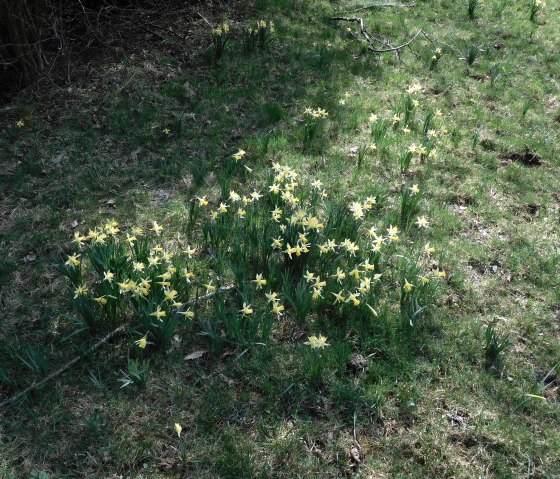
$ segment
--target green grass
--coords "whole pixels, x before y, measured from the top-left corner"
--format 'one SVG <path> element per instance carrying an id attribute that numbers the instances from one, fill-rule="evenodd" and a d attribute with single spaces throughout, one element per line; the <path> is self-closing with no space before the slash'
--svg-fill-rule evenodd
<path id="1" fill-rule="evenodd" d="M 323 317 L 322 324 L 332 346 L 324 350 L 324 378 L 320 389 L 309 388 L 300 362 L 307 328 L 286 328 L 269 345 L 244 352 L 232 347 L 190 362 L 183 359 L 191 351 L 209 348 L 196 329 L 185 328 L 169 354 L 153 355 L 150 378 L 144 388 L 119 388 L 130 347 L 125 337 L 118 338 L 21 403 L 1 413 L 0 477 L 106 477 L 116 473 L 128 477 L 359 477 L 554 478 L 560 469 L 558 378 L 549 372 L 560 360 L 557 323 L 560 312 L 560 256 L 558 252 L 559 102 L 553 79 L 560 74 L 558 11 L 550 2 L 534 23 L 529 20 L 530 3 L 493 0 L 477 4 L 474 21 L 468 21 L 467 3 L 425 0 L 408 9 L 393 8 L 360 12 L 369 30 L 399 43 L 422 27 L 444 50 L 434 69 L 407 51 L 375 57 L 345 31 L 348 25 L 328 21 L 340 8 L 326 1 L 259 1 L 249 18 L 231 18 L 232 34 L 220 63 L 200 55 L 194 68 L 180 69 L 177 58 L 149 49 L 120 63 L 101 65 L 87 84 L 47 92 L 38 100 L 20 98 L 2 109 L 0 189 L 0 298 L 4 314 L 0 329 L 0 395 L 8 397 L 72 358 L 96 338 L 61 339 L 73 330 L 64 314 L 71 310 L 64 281 L 51 265 L 66 252 L 73 233 L 114 217 L 125 227 L 157 220 L 170 231 L 186 235 L 190 200 L 201 193 L 216 201 L 224 184 L 224 164 L 239 147 L 245 149 L 254 174 L 233 180 L 232 188 L 249 193 L 272 161 L 279 161 L 327 184 L 331 195 L 348 203 L 374 194 L 382 200 L 381 212 L 394 211 L 401 184 L 418 183 L 423 192 L 422 213 L 431 221 L 427 237 L 448 274 L 447 287 L 432 314 L 412 337 L 384 334 L 392 329 L 380 322 L 375 349 L 362 346 L 355 333 L 345 337 Z M 369 114 L 386 115 L 410 84 L 421 83 L 421 109 L 441 109 L 448 133 L 436 159 L 414 160 L 401 175 L 400 155 L 419 134 L 389 133 L 387 142 L 363 156 L 359 169 L 351 149 L 371 143 Z M 275 20 L 277 40 L 267 49 L 245 53 L 237 24 L 262 18 Z M 487 365 L 485 334 L 489 325 L 510 342 L 492 368 Z M 303 111 L 307 108 L 325 108 L 330 114 L 304 145 Z M 525 144 L 543 160 L 541 166 L 528 166 L 506 159 L 525 152 Z M 428 60 L 435 46 L 420 39 L 412 48 Z M 366 357 L 367 369 L 357 371 L 348 366 L 354 352 Z M 361 449 L 362 463 L 353 464 L 348 454 L 356 439 Z M 479 47 L 475 61 L 467 65 L 464 45 Z M 184 426 L 180 441 L 173 430 L 175 421 Z M 501 68 L 499 81 L 491 81 L 496 64 Z M 21 117 L 27 123 L 22 129 L 14 125 Z"/>

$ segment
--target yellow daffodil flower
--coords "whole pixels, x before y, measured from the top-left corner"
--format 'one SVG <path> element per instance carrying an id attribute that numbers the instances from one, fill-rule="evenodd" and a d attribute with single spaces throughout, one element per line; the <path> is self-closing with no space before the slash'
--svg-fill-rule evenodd
<path id="1" fill-rule="evenodd" d="M 164 291 L 165 295 L 164 301 L 165 300 L 170 301 L 174 301 L 178 294 L 179 293 L 175 290 L 167 290 L 169 291 Z"/>
<path id="2" fill-rule="evenodd" d="M 346 273 L 344 272 L 338 267 L 336 273 L 332 275 L 331 274 L 331 278 L 336 278 L 339 283 L 346 278 Z"/>
<path id="3" fill-rule="evenodd" d="M 433 273 L 433 276 L 436 278 L 444 278 L 447 276 L 445 271 L 443 270 L 436 269 Z"/>
<path id="4" fill-rule="evenodd" d="M 151 256 L 148 258 L 148 262 L 151 267 L 156 266 L 160 264 L 161 260 L 158 256 Z"/>
<path id="5" fill-rule="evenodd" d="M 69 255 L 67 261 L 64 263 L 68 266 L 76 267 L 77 266 L 81 264 L 80 260 L 77 258 L 81 255 Z"/>
<path id="6" fill-rule="evenodd" d="M 144 335 L 143 337 L 136 341 L 135 340 L 135 344 L 137 344 L 140 349 L 145 349 L 148 343 L 147 336 L 148 335 Z"/>
<path id="7" fill-rule="evenodd" d="M 263 275 L 259 273 L 259 274 L 256 275 L 256 279 L 251 281 L 256 284 L 256 289 L 262 289 L 262 285 L 263 286 L 267 284 L 267 280 L 265 279 L 263 279 Z"/>
<path id="8" fill-rule="evenodd" d="M 199 203 L 199 206 L 206 206 L 210 203 L 205 199 L 208 197 L 204 196 L 202 197 L 196 197 Z"/>
<path id="9" fill-rule="evenodd" d="M 158 306 L 155 312 L 149 314 L 151 315 L 149 316 L 153 316 L 157 318 L 158 319 L 165 317 L 166 317 L 166 311 L 162 311 L 159 306 Z"/>
<path id="10" fill-rule="evenodd" d="M 349 275 L 353 276 L 356 280 L 359 280 L 360 278 L 361 272 L 359 269 L 355 268 L 349 272 Z"/>
<path id="11" fill-rule="evenodd" d="M 302 225 L 308 228 L 309 229 L 315 230 L 319 230 L 324 228 L 324 224 L 320 222 L 318 218 L 314 217 L 310 217 L 310 218 L 302 222 Z"/>
<path id="12" fill-rule="evenodd" d="M 349 207 L 349 208 L 353 215 L 355 219 L 362 219 L 364 216 L 364 212 L 361 203 L 357 202 L 353 202 Z"/>
<path id="13" fill-rule="evenodd" d="M 390 225 L 390 226 L 387 230 L 388 236 L 391 242 L 392 241 L 399 241 L 398 231 L 398 227 L 396 226 Z"/>
<path id="14" fill-rule="evenodd" d="M 87 293 L 87 288 L 85 285 L 81 285 L 76 288 L 74 292 L 74 299 L 76 299 L 80 296 L 85 296 Z"/>
<path id="15" fill-rule="evenodd" d="M 308 337 L 308 341 L 304 342 L 304 344 L 309 346 L 313 349 L 322 349 L 327 346 L 331 346 L 325 341 L 327 341 L 327 337 L 321 335 L 317 336 L 313 335 Z"/>
<path id="16" fill-rule="evenodd" d="M 127 238 L 126 236 L 125 242 L 129 244 L 130 246 L 134 246 L 134 243 L 137 239 L 137 237 L 133 235 L 131 237 L 127 232 Z"/>
<path id="17" fill-rule="evenodd" d="M 232 156 L 236 162 L 238 162 L 246 155 L 246 151 L 242 149 L 239 149 L 238 152 L 234 153 Z"/>
<path id="18" fill-rule="evenodd" d="M 280 218 L 281 219 L 283 212 L 281 208 L 276 207 L 272 212 L 271 210 L 271 219 L 276 222 L 279 222 Z"/>
<path id="19" fill-rule="evenodd" d="M 311 282 L 316 280 L 316 275 L 308 270 L 307 270 L 304 276 L 307 282 Z"/>
<path id="20" fill-rule="evenodd" d="M 340 293 L 336 293 L 332 292 L 331 294 L 335 296 L 335 304 L 339 302 L 341 303 L 345 302 L 345 297 L 344 299 L 343 291 L 338 292 Z"/>
<path id="21" fill-rule="evenodd" d="M 285 307 L 281 304 L 275 302 L 273 305 L 272 312 L 277 315 L 280 315 L 285 309 Z"/>
<path id="22" fill-rule="evenodd" d="M 361 266 L 367 271 L 371 271 L 375 270 L 375 265 L 369 263 L 369 257 L 368 259 L 359 266 Z"/>
<path id="23" fill-rule="evenodd" d="M 163 229 L 164 228 L 160 225 L 155 221 L 154 220 L 152 228 L 149 229 L 155 233 L 155 234 L 159 236 Z"/>
<path id="24" fill-rule="evenodd" d="M 213 293 L 216 291 L 217 287 L 213 285 L 211 280 L 208 284 L 203 284 L 203 285 L 206 289 L 207 293 Z"/>
<path id="25" fill-rule="evenodd" d="M 242 314 L 246 316 L 253 314 L 254 310 L 252 309 L 250 303 L 249 305 L 244 302 L 243 304 L 243 308 L 240 310 L 238 311 Z"/>
<path id="26" fill-rule="evenodd" d="M 360 303 L 361 302 L 358 298 L 358 294 L 354 293 L 349 293 L 349 294 L 348 298 L 344 301 L 347 303 L 351 301 L 353 304 L 353 306 L 357 307 Z"/>
<path id="27" fill-rule="evenodd" d="M 181 276 L 185 278 L 189 284 L 191 281 L 191 279 L 193 279 L 195 275 L 194 272 L 190 271 L 189 272 L 187 268 L 183 268 L 183 270 L 181 274 Z"/>
<path id="28" fill-rule="evenodd" d="M 275 303 L 277 300 L 278 294 L 279 293 L 270 291 L 269 293 L 265 293 L 265 297 L 267 298 L 267 302 L 271 303 Z"/>
<path id="29" fill-rule="evenodd" d="M 80 235 L 79 231 L 74 233 L 74 238 L 72 241 L 78 245 L 79 247 L 83 246 L 83 244 L 87 239 L 87 237 L 85 236 Z"/>
<path id="30" fill-rule="evenodd" d="M 407 279 L 405 277 L 405 283 L 403 287 L 403 288 L 406 293 L 410 293 L 412 290 L 414 286 L 410 283 L 409 283 Z"/>
<path id="31" fill-rule="evenodd" d="M 426 243 L 426 244 L 423 249 L 424 253 L 428 256 L 435 252 L 435 248 L 430 246 L 430 243 Z"/>

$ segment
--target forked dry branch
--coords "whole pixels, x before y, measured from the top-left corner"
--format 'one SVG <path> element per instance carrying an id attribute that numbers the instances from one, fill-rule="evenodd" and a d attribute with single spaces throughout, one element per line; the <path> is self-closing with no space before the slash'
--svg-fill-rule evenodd
<path id="1" fill-rule="evenodd" d="M 369 50 L 377 54 L 393 52 L 399 57 L 401 49 L 409 48 L 412 54 L 421 60 L 421 57 L 409 47 L 417 38 L 421 36 L 427 39 L 430 43 L 435 44 L 435 42 L 430 38 L 426 32 L 421 29 L 416 32 L 409 40 L 404 43 L 397 45 L 393 45 L 388 39 L 371 34 L 364 25 L 363 17 L 332 17 L 328 20 L 335 21 L 339 21 L 350 22 L 358 24 L 360 35 L 366 39 L 368 51 Z M 355 33 L 351 32 L 354 37 L 359 38 Z"/>

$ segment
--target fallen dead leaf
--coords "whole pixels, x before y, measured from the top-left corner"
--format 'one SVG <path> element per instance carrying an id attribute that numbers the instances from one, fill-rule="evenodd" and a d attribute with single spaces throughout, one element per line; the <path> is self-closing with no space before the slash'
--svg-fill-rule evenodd
<path id="1" fill-rule="evenodd" d="M 184 357 L 184 360 L 188 361 L 193 360 L 195 360 L 200 358 L 208 351 L 204 350 L 198 350 L 191 353 Z"/>
<path id="2" fill-rule="evenodd" d="M 350 452 L 351 459 L 357 463 L 360 463 L 361 461 L 361 455 L 359 450 L 356 446 L 352 446 L 354 447 L 351 447 Z"/>

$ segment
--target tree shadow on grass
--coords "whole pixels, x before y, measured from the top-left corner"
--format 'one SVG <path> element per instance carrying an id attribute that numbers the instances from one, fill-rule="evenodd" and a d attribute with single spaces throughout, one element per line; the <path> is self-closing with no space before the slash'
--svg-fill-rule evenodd
<path id="1" fill-rule="evenodd" d="M 157 220 L 173 231 L 184 231 L 189 201 L 195 196 L 217 189 L 224 160 L 240 147 L 249 151 L 248 162 L 257 174 L 271 161 L 282 159 L 283 152 L 305 158 L 316 169 L 320 168 L 318 160 L 336 144 L 340 132 L 350 127 L 336 123 L 336 113 L 342 108 L 339 101 L 356 76 L 373 82 L 383 75 L 375 57 L 358 49 L 338 30 L 327 24 L 310 23 L 308 27 L 279 20 L 275 44 L 270 49 L 249 54 L 242 51 L 240 38 L 232 40 L 219 66 L 200 65 L 186 71 L 178 71 L 172 59 L 162 58 L 158 51 L 148 52 L 100 72 L 90 85 L 78 85 L 72 92 L 60 93 L 47 104 L 21 106 L 31 112 L 28 130 L 7 127 L 7 141 L 0 146 L 7 169 L 2 178 L 2 242 L 8 250 L 0 265 L 11 319 L 3 326 L 4 338 L 16 331 L 23 342 L 49 344 L 53 366 L 73 357 L 82 347 L 78 341 L 59 349 L 59 315 L 66 310 L 64 283 L 51 275 L 51 263 L 64 252 L 73 233 L 115 216 L 125 227 Z M 38 393 L 38 403 L 26 403 L 5 413 L 14 438 L 6 447 L 14 463 L 20 461 L 27 472 L 31 463 L 51 472 L 90 477 L 114 471 L 126 474 L 148 464 L 155 469 L 207 474 L 218 451 L 216 469 L 222 477 L 269 477 L 265 459 L 244 466 L 253 454 L 271 455 L 273 463 L 294 452 L 286 449 L 282 428 L 295 428 L 295 434 L 315 433 L 309 423 L 317 419 L 327 422 L 345 417 L 346 422 L 359 409 L 372 422 L 386 390 L 374 381 L 368 390 L 356 390 L 343 371 L 332 378 L 333 391 L 309 398 L 306 388 L 295 382 L 290 371 L 266 374 L 265 380 L 255 379 L 272 360 L 263 353 L 252 356 L 246 365 L 210 362 L 204 367 L 183 365 L 181 358 L 156 360 L 153 384 L 144 391 L 119 391 L 113 383 L 127 348 L 107 346 L 111 353 L 102 352 L 103 363 L 94 357 Z M 331 118 L 322 134 L 304 149 L 300 117 L 306 107 L 327 109 Z M 37 378 L 6 356 L 1 368 L 14 380 L 2 391 L 7 394 Z M 186 446 L 172 436 L 171 417 L 201 431 L 199 436 L 186 434 Z M 338 456 L 336 437 L 346 442 L 340 430 L 330 444 L 332 457 Z M 95 388 L 92 374 L 111 384 Z M 230 432 L 213 444 L 219 429 Z M 413 357 L 401 364 L 402 368 L 412 368 Z M 259 13 L 266 16 L 275 7 L 269 5 Z M 240 176 L 238 183 L 251 183 L 251 177 Z M 335 462 L 329 466 L 336 474 L 342 466 Z M 37 259 L 20 262 L 31 251 Z M 188 441 L 208 441 L 204 448 Z M 276 430 L 269 438 L 265 430 L 270 426 Z M 396 356 L 387 357 L 388 370 Z M 245 374 L 254 375 L 253 380 L 243 380 Z M 278 451 L 266 453 L 267 444 Z M 45 399 L 48 390 L 58 395 Z M 256 430 L 260 439 L 250 442 Z M 40 420 L 26 428 L 32 418 Z M 398 377 L 396 368 L 388 376 Z M 16 453 L 18 443 L 26 446 Z"/>

